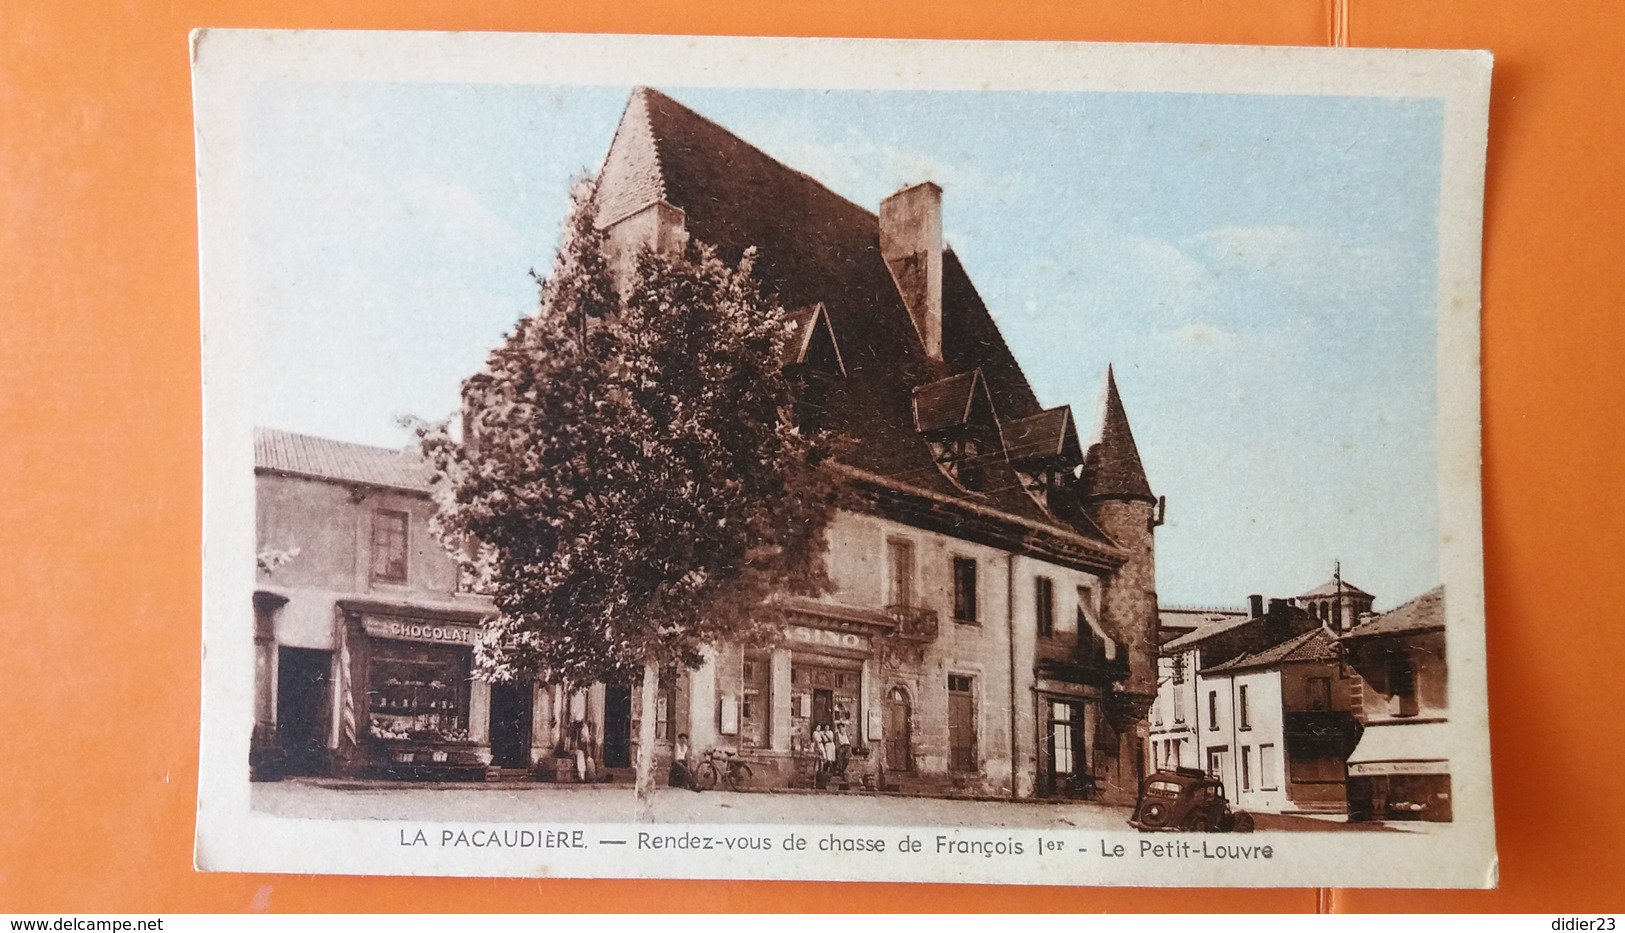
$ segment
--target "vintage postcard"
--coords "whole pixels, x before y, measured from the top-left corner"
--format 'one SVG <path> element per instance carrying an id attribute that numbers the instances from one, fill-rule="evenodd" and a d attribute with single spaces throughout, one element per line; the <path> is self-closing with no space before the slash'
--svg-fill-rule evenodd
<path id="1" fill-rule="evenodd" d="M 1497 879 L 1486 715 L 1479 465 L 1479 260 L 1490 57 L 1481 52 L 555 35 L 226 31 L 194 34 L 205 400 L 204 690 L 196 862 L 204 870 L 443 875 L 942 881 L 1050 884 L 1479 887 Z"/>

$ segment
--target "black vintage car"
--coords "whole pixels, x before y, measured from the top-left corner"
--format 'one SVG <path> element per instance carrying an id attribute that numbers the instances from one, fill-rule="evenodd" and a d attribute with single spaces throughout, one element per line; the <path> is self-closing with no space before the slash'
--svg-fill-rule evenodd
<path id="1" fill-rule="evenodd" d="M 1129 820 L 1130 825 L 1141 831 L 1250 832 L 1254 830 L 1254 819 L 1249 813 L 1231 810 L 1221 780 L 1199 769 L 1177 768 L 1173 770 L 1153 773 L 1142 782 L 1139 799 Z"/>

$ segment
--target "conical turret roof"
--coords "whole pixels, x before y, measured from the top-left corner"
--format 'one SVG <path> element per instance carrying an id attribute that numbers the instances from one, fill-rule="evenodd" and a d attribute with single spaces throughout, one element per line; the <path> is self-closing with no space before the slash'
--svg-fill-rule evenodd
<path id="1" fill-rule="evenodd" d="M 1124 498 L 1156 502 L 1145 473 L 1119 393 L 1112 368 L 1108 365 L 1095 437 L 1085 456 L 1084 473 L 1089 485 L 1087 494 L 1093 498 Z"/>

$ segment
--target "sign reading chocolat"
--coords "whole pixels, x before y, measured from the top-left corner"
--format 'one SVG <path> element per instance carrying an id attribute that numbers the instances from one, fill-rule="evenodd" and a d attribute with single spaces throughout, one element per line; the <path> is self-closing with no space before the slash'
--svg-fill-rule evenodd
<path id="1" fill-rule="evenodd" d="M 477 627 L 444 623 L 422 622 L 368 617 L 363 620 L 363 628 L 369 636 L 441 644 L 447 644 L 473 647 L 479 631 Z"/>

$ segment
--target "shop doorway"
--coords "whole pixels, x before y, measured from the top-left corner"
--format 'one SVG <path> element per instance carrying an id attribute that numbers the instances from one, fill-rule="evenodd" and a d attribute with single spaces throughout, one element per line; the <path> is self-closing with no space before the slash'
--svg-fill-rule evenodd
<path id="1" fill-rule="evenodd" d="M 603 766 L 607 768 L 631 768 L 631 733 L 632 707 L 630 687 L 623 685 L 606 685 L 605 692 L 603 730 Z"/>
<path id="2" fill-rule="evenodd" d="M 1048 795 L 1087 797 L 1093 793 L 1093 776 L 1089 773 L 1088 756 L 1083 726 L 1086 707 L 1080 703 L 1065 701 L 1048 701 L 1047 755 L 1049 766 L 1047 774 L 1046 788 Z"/>
<path id="3" fill-rule="evenodd" d="M 286 774 L 315 775 L 324 771 L 331 714 L 331 651 L 278 647 L 277 718 L 278 735 L 286 754 Z"/>
<path id="4" fill-rule="evenodd" d="M 500 683 L 491 685 L 490 724 L 490 738 L 493 764 L 499 767 L 514 769 L 528 769 L 530 765 L 532 718 L 532 685 L 528 682 L 505 684 Z"/>
<path id="5" fill-rule="evenodd" d="M 1219 779 L 1226 791 L 1227 799 L 1236 800 L 1229 774 L 1229 751 L 1228 746 L 1221 746 L 1216 748 L 1209 749 L 1207 766 L 1209 774 Z"/>
<path id="6" fill-rule="evenodd" d="M 811 720 L 813 728 L 828 727 L 833 727 L 833 718 L 834 696 L 833 691 L 828 689 L 814 689 L 812 696 L 812 715 Z"/>
<path id="7" fill-rule="evenodd" d="M 893 687 L 887 695 L 884 726 L 886 767 L 892 771 L 913 772 L 911 724 L 911 704 L 908 694 L 900 687 Z"/>

